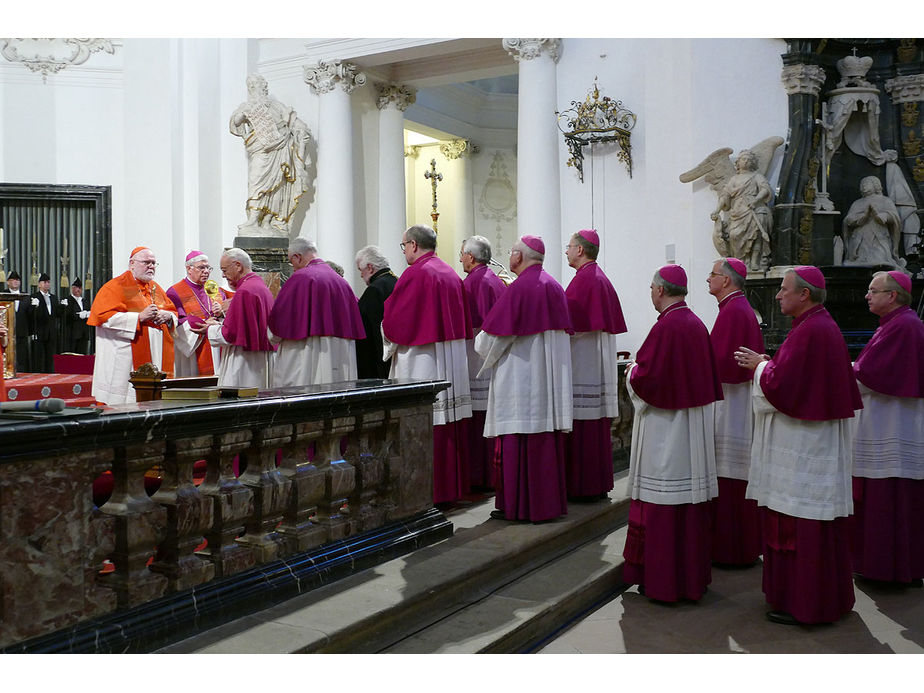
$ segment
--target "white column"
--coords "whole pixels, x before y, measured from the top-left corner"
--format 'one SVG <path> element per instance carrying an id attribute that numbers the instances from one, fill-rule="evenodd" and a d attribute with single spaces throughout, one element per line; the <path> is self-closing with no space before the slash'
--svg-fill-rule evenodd
<path id="1" fill-rule="evenodd" d="M 503 40 L 504 49 L 519 62 L 517 174 L 517 235 L 538 235 L 543 239 L 546 249 L 544 268 L 558 280 L 562 280 L 564 235 L 561 226 L 559 171 L 559 133 L 555 116 L 557 109 L 556 65 L 560 47 L 560 39 L 520 38 Z"/>
<path id="2" fill-rule="evenodd" d="M 458 263 L 458 251 L 463 241 L 474 234 L 474 198 L 470 159 L 473 152 L 473 147 L 470 141 L 463 139 L 457 139 L 441 143 L 439 149 L 449 165 L 448 169 L 450 176 L 450 188 L 453 192 L 454 203 L 451 210 L 451 216 L 447 218 L 446 226 L 453 234 L 451 244 L 445 248 L 449 264 L 462 271 Z"/>
<path id="3" fill-rule="evenodd" d="M 357 87 L 365 83 L 365 75 L 356 71 L 356 66 L 338 61 L 320 61 L 317 67 L 304 67 L 305 81 L 315 94 L 319 95 L 317 186 L 317 239 L 320 255 L 343 266 L 346 280 L 354 287 L 357 280 L 355 262 L 355 214 L 353 162 L 353 124 L 350 94 Z"/>
<path id="4" fill-rule="evenodd" d="M 406 86 L 376 83 L 380 125 L 379 140 L 378 203 L 377 235 L 369 241 L 381 249 L 397 274 L 407 265 L 399 246 L 402 236 L 407 227 L 404 140 L 404 112 L 416 99 L 416 91 Z"/>

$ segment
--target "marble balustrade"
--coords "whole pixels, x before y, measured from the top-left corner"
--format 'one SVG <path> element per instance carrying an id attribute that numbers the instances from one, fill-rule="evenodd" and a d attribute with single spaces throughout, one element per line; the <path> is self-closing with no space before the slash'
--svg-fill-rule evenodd
<path id="1" fill-rule="evenodd" d="M 359 381 L 322 387 L 266 391 L 257 398 L 203 402 L 157 401 L 123 405 L 88 414 L 70 410 L 41 418 L 0 421 L 0 648 L 223 578 L 418 514 L 432 507 L 432 401 L 448 382 Z M 109 469 L 114 477 L 112 495 L 99 508 L 93 504 L 93 480 Z M 161 471 L 161 485 L 149 498 L 144 475 L 154 467 Z M 196 486 L 193 467 L 203 459 L 206 465 L 205 479 Z M 101 571 L 107 558 L 115 570 Z"/>

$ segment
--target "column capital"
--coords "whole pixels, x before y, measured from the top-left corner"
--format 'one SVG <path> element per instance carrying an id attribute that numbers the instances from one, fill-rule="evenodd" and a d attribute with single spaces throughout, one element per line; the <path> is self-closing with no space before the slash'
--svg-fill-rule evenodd
<path id="1" fill-rule="evenodd" d="M 377 91 L 377 106 L 379 110 L 384 110 L 390 105 L 394 105 L 394 107 L 403 112 L 413 103 L 416 101 L 416 89 L 404 85 L 376 82 L 374 85 Z"/>
<path id="2" fill-rule="evenodd" d="M 339 84 L 348 95 L 356 88 L 366 83 L 365 73 L 358 72 L 358 66 L 337 60 L 325 61 L 321 60 L 316 67 L 304 66 L 304 82 L 317 94 L 325 94 L 331 92 Z"/>
<path id="3" fill-rule="evenodd" d="M 886 91 L 891 95 L 893 104 L 898 104 L 924 101 L 924 74 L 917 74 L 900 76 L 886 81 L 884 86 Z"/>
<path id="4" fill-rule="evenodd" d="M 469 140 L 459 138 L 440 143 L 439 148 L 440 151 L 446 159 L 453 160 L 461 158 L 464 154 L 468 153 L 469 157 L 473 154 L 477 152 L 478 148 L 472 145 Z"/>
<path id="5" fill-rule="evenodd" d="M 823 69 L 817 65 L 805 64 L 783 66 L 781 78 L 784 88 L 789 95 L 798 94 L 809 94 L 817 97 L 825 80 L 825 74 Z"/>
<path id="6" fill-rule="evenodd" d="M 547 52 L 553 61 L 557 63 L 561 52 L 561 39 L 555 38 L 505 38 L 502 42 L 503 48 L 517 61 L 534 59 L 540 56 L 543 51 Z"/>

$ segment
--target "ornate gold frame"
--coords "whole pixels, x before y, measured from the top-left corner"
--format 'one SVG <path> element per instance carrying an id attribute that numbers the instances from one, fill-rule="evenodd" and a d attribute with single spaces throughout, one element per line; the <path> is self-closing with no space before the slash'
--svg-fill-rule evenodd
<path id="1" fill-rule="evenodd" d="M 7 340 L 7 344 L 3 349 L 3 375 L 6 380 L 15 377 L 15 346 L 16 342 L 15 335 L 15 302 L 2 300 L 0 303 L 0 324 L 6 325 L 9 329 Z"/>

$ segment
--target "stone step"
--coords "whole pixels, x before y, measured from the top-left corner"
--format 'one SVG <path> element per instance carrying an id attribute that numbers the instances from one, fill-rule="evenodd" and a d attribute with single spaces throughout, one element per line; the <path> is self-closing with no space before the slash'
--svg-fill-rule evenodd
<path id="1" fill-rule="evenodd" d="M 586 504 L 569 504 L 568 515 L 551 523 L 512 523 L 489 518 L 494 505 L 493 496 L 445 513 L 454 526 L 454 536 L 243 618 L 159 650 L 165 653 L 369 653 L 387 651 L 517 651 L 525 644 L 549 632 L 607 592 L 616 590 L 621 569 L 622 542 L 617 531 L 625 525 L 628 513 L 625 472 L 619 472 L 609 500 Z M 440 631 L 454 618 L 470 620 L 471 629 L 447 634 Z M 496 628 L 497 639 L 483 631 Z M 445 649 L 464 646 L 471 649 Z"/>
<path id="2" fill-rule="evenodd" d="M 594 539 L 493 592 L 485 598 L 382 650 L 386 653 L 407 654 L 430 654 L 520 653 L 535 650 L 563 627 L 619 593 L 622 587 L 623 550 L 627 527 L 623 527 Z"/>

